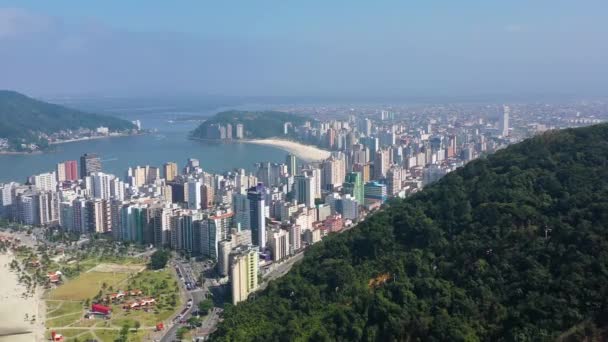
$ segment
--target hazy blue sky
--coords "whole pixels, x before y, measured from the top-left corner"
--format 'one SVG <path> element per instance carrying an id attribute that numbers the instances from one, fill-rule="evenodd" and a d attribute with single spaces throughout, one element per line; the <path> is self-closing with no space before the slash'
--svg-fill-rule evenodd
<path id="1" fill-rule="evenodd" d="M 131 1 L 0 1 L 0 88 L 16 89 L 34 94 L 63 94 L 86 93 L 115 95 L 147 93 L 249 95 L 405 96 L 412 95 L 460 95 L 494 93 L 550 93 L 603 94 L 608 87 L 608 0 L 519 0 L 329 1 L 261 1 Z"/>

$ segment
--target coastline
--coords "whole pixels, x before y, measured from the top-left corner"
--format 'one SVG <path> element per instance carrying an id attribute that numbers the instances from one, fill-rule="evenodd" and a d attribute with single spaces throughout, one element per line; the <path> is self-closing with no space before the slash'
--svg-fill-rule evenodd
<path id="1" fill-rule="evenodd" d="M 72 139 L 71 139 L 49 142 L 49 145 L 55 145 L 74 142 L 93 140 L 104 139 L 108 138 L 121 137 L 140 135 L 141 134 L 122 134 L 118 133 L 120 134 L 113 134 L 102 136 L 85 137 Z"/>
<path id="2" fill-rule="evenodd" d="M 52 145 L 58 145 L 68 143 L 84 141 L 103 139 L 120 137 L 137 136 L 145 134 L 146 133 L 138 133 L 136 134 L 113 134 L 105 136 L 100 136 L 86 137 L 71 139 L 49 142 L 49 146 Z M 40 150 L 34 151 L 23 152 L 13 151 L 0 151 L 0 155 L 27 155 L 44 154 L 53 151 L 48 149 L 41 151 Z"/>
<path id="3" fill-rule="evenodd" d="M 0 281 L 0 301 L 3 305 L 0 308 L 0 341 L 36 341 L 44 339 L 44 302 L 41 297 L 41 290 L 37 288 L 34 295 L 24 297 L 23 294 L 27 289 L 19 283 L 17 274 L 9 269 L 9 264 L 14 258 L 13 254 L 9 252 L 0 254 L 0 267 L 4 275 Z M 32 316 L 36 316 L 36 321 L 32 323 L 25 320 L 26 313 L 30 320 Z"/>
<path id="4" fill-rule="evenodd" d="M 307 145 L 289 140 L 273 138 L 267 139 L 251 139 L 237 140 L 234 142 L 249 143 L 270 146 L 276 147 L 295 155 L 297 157 L 307 162 L 315 162 L 325 160 L 331 156 L 331 152 L 311 145 Z"/>

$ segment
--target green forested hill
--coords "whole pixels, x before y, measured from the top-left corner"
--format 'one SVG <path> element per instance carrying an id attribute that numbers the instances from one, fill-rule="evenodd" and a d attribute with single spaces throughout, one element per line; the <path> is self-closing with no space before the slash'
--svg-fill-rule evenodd
<path id="1" fill-rule="evenodd" d="M 34 99 L 13 91 L 0 90 L 0 138 L 5 138 L 13 142 L 36 142 L 39 133 L 52 133 L 64 130 L 72 130 L 80 128 L 94 129 L 100 126 L 108 127 L 112 131 L 117 131 L 135 128 L 131 122 L 116 117 L 96 114 L 87 113 Z"/>
<path id="2" fill-rule="evenodd" d="M 190 135 L 195 138 L 206 138 L 207 127 L 212 124 L 219 124 L 221 125 L 232 124 L 233 130 L 237 123 L 243 124 L 246 136 L 246 138 L 267 138 L 280 136 L 284 136 L 284 124 L 290 122 L 295 126 L 303 124 L 311 119 L 297 115 L 278 111 L 239 111 L 233 110 L 218 113 L 208 120 L 200 124 Z"/>
<path id="3" fill-rule="evenodd" d="M 608 322 L 608 124 L 550 132 L 504 149 L 484 159 L 474 161 L 406 200 L 391 202 L 387 208 L 346 233 L 329 237 L 309 250 L 302 262 L 283 278 L 270 284 L 265 291 L 247 302 L 226 309 L 224 320 L 212 339 L 218 341 L 507 341 L 582 340 L 584 336 L 605 341 Z M 383 276 L 388 279 L 385 283 L 369 281 Z"/>

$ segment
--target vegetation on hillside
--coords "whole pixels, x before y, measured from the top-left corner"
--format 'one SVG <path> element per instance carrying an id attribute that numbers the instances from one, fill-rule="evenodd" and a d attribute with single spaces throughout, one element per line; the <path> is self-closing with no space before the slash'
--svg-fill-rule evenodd
<path id="1" fill-rule="evenodd" d="M 218 124 L 222 125 L 231 124 L 234 131 L 237 123 L 240 123 L 244 125 L 245 138 L 267 138 L 284 136 L 284 124 L 289 122 L 294 126 L 299 126 L 312 119 L 294 114 L 276 111 L 225 111 L 217 114 L 199 125 L 190 135 L 194 138 L 207 138 L 207 128 L 213 124 Z"/>
<path id="2" fill-rule="evenodd" d="M 517 341 L 605 339 L 608 314 L 608 124 L 550 132 L 504 149 L 485 159 L 476 160 L 408 199 L 391 202 L 388 207 L 346 233 L 330 236 L 310 249 L 302 262 L 283 278 L 270 284 L 265 291 L 246 302 L 227 309 L 218 330 L 212 337 L 213 341 Z"/>
<path id="3" fill-rule="evenodd" d="M 0 138 L 8 139 L 10 144 L 16 149 L 23 143 L 27 144 L 34 143 L 44 148 L 47 144 L 47 140 L 40 138 L 40 134 L 52 134 L 63 130 L 92 129 L 102 126 L 108 127 L 112 131 L 130 130 L 135 127 L 131 122 L 116 117 L 96 114 L 87 113 L 34 99 L 13 91 L 0 90 Z"/>

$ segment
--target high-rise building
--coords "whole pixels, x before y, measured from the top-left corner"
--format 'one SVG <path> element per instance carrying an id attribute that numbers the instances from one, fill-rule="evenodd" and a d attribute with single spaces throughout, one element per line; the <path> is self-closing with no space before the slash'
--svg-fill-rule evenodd
<path id="1" fill-rule="evenodd" d="M 32 176 L 29 180 L 31 184 L 35 186 L 38 189 L 44 191 L 56 191 L 57 185 L 57 178 L 55 172 L 47 172 L 49 173 L 44 173 Z"/>
<path id="2" fill-rule="evenodd" d="M 386 185 L 373 181 L 375 182 L 369 182 L 364 185 L 364 202 L 375 201 L 379 201 L 382 203 L 386 201 L 387 197 L 387 192 Z"/>
<path id="3" fill-rule="evenodd" d="M 116 177 L 114 175 L 106 174 L 102 172 L 95 172 L 84 178 L 86 186 L 89 191 L 90 196 L 101 199 L 110 199 L 112 195 L 111 181 Z"/>
<path id="4" fill-rule="evenodd" d="M 343 154 L 339 153 L 338 155 L 332 156 L 328 159 L 322 163 L 322 175 L 321 188 L 325 190 L 332 190 L 333 188 L 341 186 L 345 176 L 345 158 Z"/>
<path id="5" fill-rule="evenodd" d="M 232 301 L 235 306 L 238 302 L 246 300 L 251 293 L 257 289 L 258 285 L 258 259 L 258 248 L 254 246 L 240 246 L 235 248 L 229 257 L 230 271 L 230 278 L 232 294 Z"/>
<path id="6" fill-rule="evenodd" d="M 297 173 L 297 161 L 296 156 L 292 154 L 288 154 L 286 158 L 287 170 L 289 175 L 291 176 L 295 176 Z"/>
<path id="7" fill-rule="evenodd" d="M 218 242 L 218 252 L 217 269 L 221 276 L 229 276 L 229 256 L 233 249 L 239 246 L 247 246 L 252 245 L 251 240 L 251 231 L 247 230 L 237 231 L 233 230 L 231 234 L 229 234 L 229 239 Z"/>
<path id="8" fill-rule="evenodd" d="M 314 177 L 306 175 L 299 175 L 294 178 L 294 187 L 295 197 L 299 204 L 300 203 L 306 205 L 306 207 L 310 208 L 314 207 L 315 194 L 314 183 L 315 180 Z"/>
<path id="9" fill-rule="evenodd" d="M 94 172 L 102 172 L 102 165 L 100 157 L 96 154 L 86 153 L 80 157 L 80 178 L 84 178 Z"/>
<path id="10" fill-rule="evenodd" d="M 173 181 L 178 174 L 178 167 L 177 163 L 173 162 L 168 162 L 163 165 L 163 174 L 166 181 Z"/>
<path id="11" fill-rule="evenodd" d="M 390 150 L 386 149 L 376 151 L 374 162 L 374 179 L 381 179 L 385 177 L 387 172 L 390 165 Z"/>
<path id="12" fill-rule="evenodd" d="M 340 201 L 340 212 L 345 219 L 356 220 L 358 219 L 359 211 L 359 206 L 361 203 L 356 200 L 353 196 L 346 194 Z"/>
<path id="13" fill-rule="evenodd" d="M 500 131 L 502 136 L 505 137 L 509 136 L 509 121 L 510 109 L 507 105 L 503 105 L 502 110 L 500 124 Z"/>
<path id="14" fill-rule="evenodd" d="M 56 170 L 57 182 L 70 181 L 74 181 L 79 179 L 78 171 L 78 164 L 76 160 L 68 160 L 57 164 Z"/>
<path id="15" fill-rule="evenodd" d="M 286 258 L 290 255 L 290 243 L 289 234 L 286 230 L 280 229 L 276 229 L 271 231 L 269 238 L 269 246 L 272 253 L 272 260 L 276 262 L 282 260 Z"/>
<path id="16" fill-rule="evenodd" d="M 263 251 L 266 246 L 266 232 L 265 187 L 261 183 L 254 187 L 250 188 L 247 194 L 247 198 L 249 201 L 249 210 L 250 226 L 252 233 L 252 243 L 257 246 Z"/>
<path id="17" fill-rule="evenodd" d="M 231 124 L 227 124 L 226 127 L 226 139 L 232 139 L 233 134 L 233 128 Z"/>
<path id="18" fill-rule="evenodd" d="M 178 212 L 177 215 L 171 216 L 171 247 L 176 250 L 185 252 L 192 255 L 194 248 L 194 222 L 199 222 L 193 220 L 193 215 L 189 210 L 184 212 Z"/>
<path id="19" fill-rule="evenodd" d="M 362 206 L 364 199 L 364 188 L 363 183 L 364 185 L 362 174 L 361 172 L 349 172 L 345 178 L 345 182 L 343 185 L 343 190 L 345 194 L 351 194 Z"/>
<path id="20" fill-rule="evenodd" d="M 402 169 L 398 167 L 391 167 L 388 171 L 386 177 L 387 192 L 388 196 L 395 196 L 401 191 L 402 187 Z"/>
<path id="21" fill-rule="evenodd" d="M 196 210 L 197 209 L 201 209 L 202 200 L 201 189 L 202 185 L 200 181 L 196 180 L 191 180 L 187 182 L 186 190 L 187 188 L 187 197 L 188 209 Z"/>
<path id="22" fill-rule="evenodd" d="M 232 224 L 233 214 L 234 213 L 230 210 L 223 212 L 220 211 L 209 217 L 203 221 L 201 235 L 201 251 L 202 255 L 210 258 L 216 260 L 218 259 L 219 242 L 228 238 L 230 228 Z"/>
<path id="23" fill-rule="evenodd" d="M 238 139 L 243 139 L 244 137 L 244 128 L 243 124 L 238 123 L 237 125 L 236 123 L 236 131 L 235 138 Z"/>
<path id="24" fill-rule="evenodd" d="M 247 195 L 238 193 L 234 193 L 232 200 L 232 206 L 234 214 L 234 225 L 238 227 L 239 225 L 242 230 L 247 230 L 251 229 L 250 222 L 250 211 L 249 200 Z"/>
<path id="25" fill-rule="evenodd" d="M 160 178 L 160 172 L 159 168 L 146 165 L 145 167 L 138 166 L 134 168 L 129 168 L 127 171 L 127 178 L 131 185 L 137 188 L 142 186 L 146 184 L 151 184 Z"/>
<path id="26" fill-rule="evenodd" d="M 200 169 L 200 163 L 198 159 L 190 158 L 189 158 L 185 167 L 184 168 L 184 173 L 187 174 L 194 173 Z"/>
<path id="27" fill-rule="evenodd" d="M 214 188 L 211 186 L 206 184 L 202 184 L 201 187 L 200 191 L 201 195 L 201 209 L 208 209 L 212 207 L 213 207 L 215 192 Z"/>

